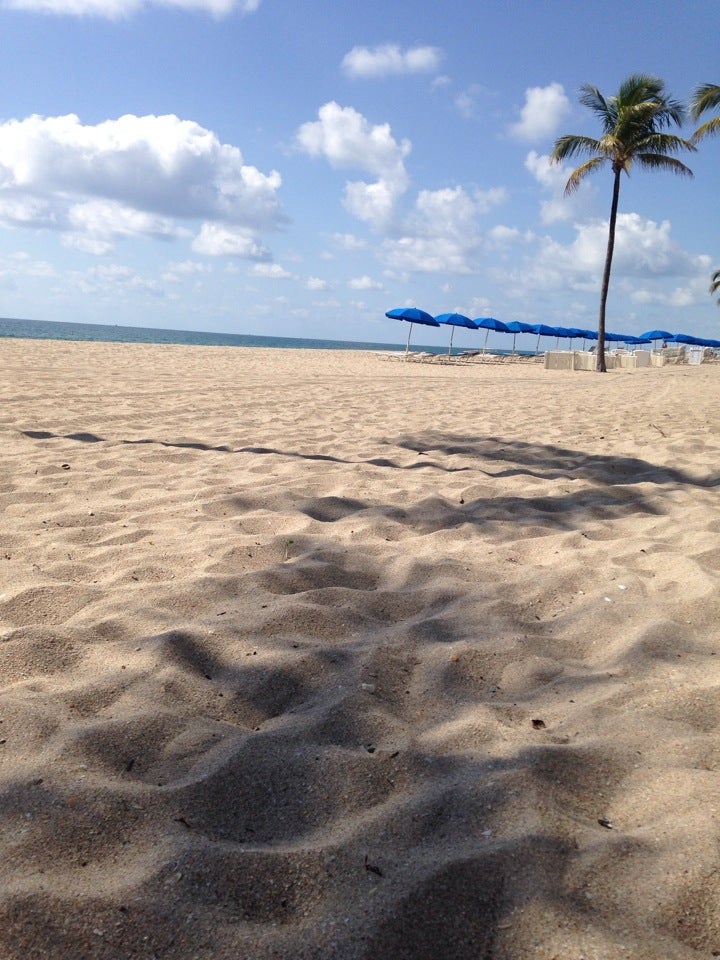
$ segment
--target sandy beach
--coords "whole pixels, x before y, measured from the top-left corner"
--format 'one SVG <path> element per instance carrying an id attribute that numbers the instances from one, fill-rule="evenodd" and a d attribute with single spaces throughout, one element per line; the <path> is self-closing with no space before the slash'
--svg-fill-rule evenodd
<path id="1" fill-rule="evenodd" d="M 720 365 L 586 373 L 544 370 L 537 363 L 449 365 L 391 362 L 373 353 L 0 340 L 2 459 L 0 478 L 0 957 L 4 960 L 675 960 L 720 956 Z"/>

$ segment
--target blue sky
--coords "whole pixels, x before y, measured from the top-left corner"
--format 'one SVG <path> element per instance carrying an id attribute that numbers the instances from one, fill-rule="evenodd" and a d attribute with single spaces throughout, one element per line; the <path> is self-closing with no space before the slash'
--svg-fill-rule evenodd
<path id="1" fill-rule="evenodd" d="M 598 134 L 593 117 L 577 103 L 578 87 L 588 82 L 610 95 L 631 72 L 662 76 L 671 94 L 684 101 L 699 82 L 720 83 L 718 52 L 720 9 L 716 2 L 517 2 L 366 0 L 354 4 L 313 0 L 0 0 L 0 316 L 362 341 L 402 342 L 406 331 L 384 311 L 402 305 L 510 320 L 595 327 L 611 191 L 611 171 L 597 173 L 569 200 L 562 193 L 570 168 L 548 165 L 554 138 L 565 133 Z M 622 183 L 616 252 L 608 308 L 608 329 L 635 333 L 654 327 L 720 337 L 720 309 L 708 292 L 711 272 L 720 265 L 720 138 L 682 159 L 695 171 L 694 180 L 637 170 Z M 447 342 L 443 330 L 422 332 L 424 343 Z"/>

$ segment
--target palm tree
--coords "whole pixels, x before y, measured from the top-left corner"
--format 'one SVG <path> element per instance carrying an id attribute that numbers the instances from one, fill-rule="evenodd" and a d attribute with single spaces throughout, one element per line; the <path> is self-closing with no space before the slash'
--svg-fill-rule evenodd
<path id="1" fill-rule="evenodd" d="M 716 110 L 720 108 L 720 86 L 708 83 L 704 83 L 697 86 L 693 92 L 690 104 L 690 116 L 697 121 L 706 112 L 710 110 Z M 702 124 L 694 133 L 691 138 L 692 142 L 696 143 L 705 137 L 720 133 L 720 115 L 711 118 Z M 710 293 L 715 294 L 720 288 L 720 270 L 714 272 L 711 278 Z M 717 303 L 720 304 L 720 297 Z"/>
<path id="2" fill-rule="evenodd" d="M 605 314 L 614 246 L 621 173 L 629 174 L 633 163 L 645 168 L 666 170 L 691 177 L 693 172 L 673 155 L 685 149 L 695 151 L 693 144 L 677 135 L 663 132 L 666 128 L 683 125 L 684 113 L 682 105 L 666 94 L 663 80 L 643 74 L 634 74 L 622 83 L 616 96 L 604 97 L 596 87 L 585 84 L 580 91 L 579 102 L 590 109 L 601 122 L 602 132 L 600 139 L 579 135 L 566 135 L 557 139 L 550 160 L 556 163 L 575 156 L 590 157 L 572 172 L 566 184 L 566 196 L 575 191 L 586 176 L 605 164 L 610 163 L 614 178 L 607 247 L 601 290 L 598 329 L 597 372 L 606 372 L 605 353 Z"/>
<path id="3" fill-rule="evenodd" d="M 704 83 L 695 88 L 690 103 L 690 115 L 693 120 L 698 120 L 702 114 L 710 110 L 720 109 L 720 86 L 708 83 Z M 691 139 L 694 144 L 706 136 L 720 133 L 720 115 L 708 120 L 697 129 Z"/>
<path id="4" fill-rule="evenodd" d="M 709 291 L 713 295 L 719 291 L 720 291 L 720 268 L 713 273 L 711 279 L 711 283 Z M 718 303 L 720 306 L 720 298 L 718 298 Z"/>

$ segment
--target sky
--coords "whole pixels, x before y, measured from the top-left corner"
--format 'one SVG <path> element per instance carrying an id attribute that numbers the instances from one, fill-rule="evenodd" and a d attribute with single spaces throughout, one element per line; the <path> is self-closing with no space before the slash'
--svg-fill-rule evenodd
<path id="1" fill-rule="evenodd" d="M 565 134 L 600 135 L 595 117 L 577 101 L 580 87 L 589 83 L 611 96 L 633 72 L 662 77 L 671 96 L 685 102 L 699 83 L 720 83 L 720 5 L 714 0 L 678 4 L 667 0 L 514 0 L 357 0 L 0 0 L 0 316 L 262 335 L 390 343 L 404 343 L 407 325 L 384 317 L 388 309 L 413 305 L 430 312 L 596 328 L 612 186 L 609 166 L 594 174 L 569 198 L 563 193 L 572 165 L 548 162 L 556 137 Z M 693 179 L 636 168 L 622 181 L 607 329 L 635 334 L 654 328 L 720 338 L 720 308 L 708 290 L 712 272 L 720 266 L 720 138 L 709 138 L 681 159 L 694 171 Z M 447 343 L 447 330 L 422 329 L 423 344 Z M 474 345 L 477 334 L 461 332 L 454 343 Z"/>

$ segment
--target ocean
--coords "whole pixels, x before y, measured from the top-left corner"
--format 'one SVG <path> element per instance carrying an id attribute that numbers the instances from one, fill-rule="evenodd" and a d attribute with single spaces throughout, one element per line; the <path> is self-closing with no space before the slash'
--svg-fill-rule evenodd
<path id="1" fill-rule="evenodd" d="M 405 343 L 379 343 L 316 339 L 279 337 L 162 329 L 96 324 L 0 318 L 0 338 L 41 339 L 112 342 L 200 345 L 216 346 L 378 351 L 405 351 Z M 411 350 L 440 354 L 447 353 L 447 348 L 442 346 L 428 346 L 411 342 Z M 453 356 L 464 352 L 468 347 L 453 348 Z M 487 352 L 505 354 L 511 351 L 493 349 Z"/>
<path id="2" fill-rule="evenodd" d="M 81 341 L 201 345 L 216 346 L 348 350 L 392 351 L 405 349 L 405 344 L 376 343 L 300 338 L 293 338 L 163 329 L 110 325 L 0 318 L 0 338 L 45 339 Z M 447 352 L 446 348 L 411 344 L 412 349 L 436 353 Z"/>

